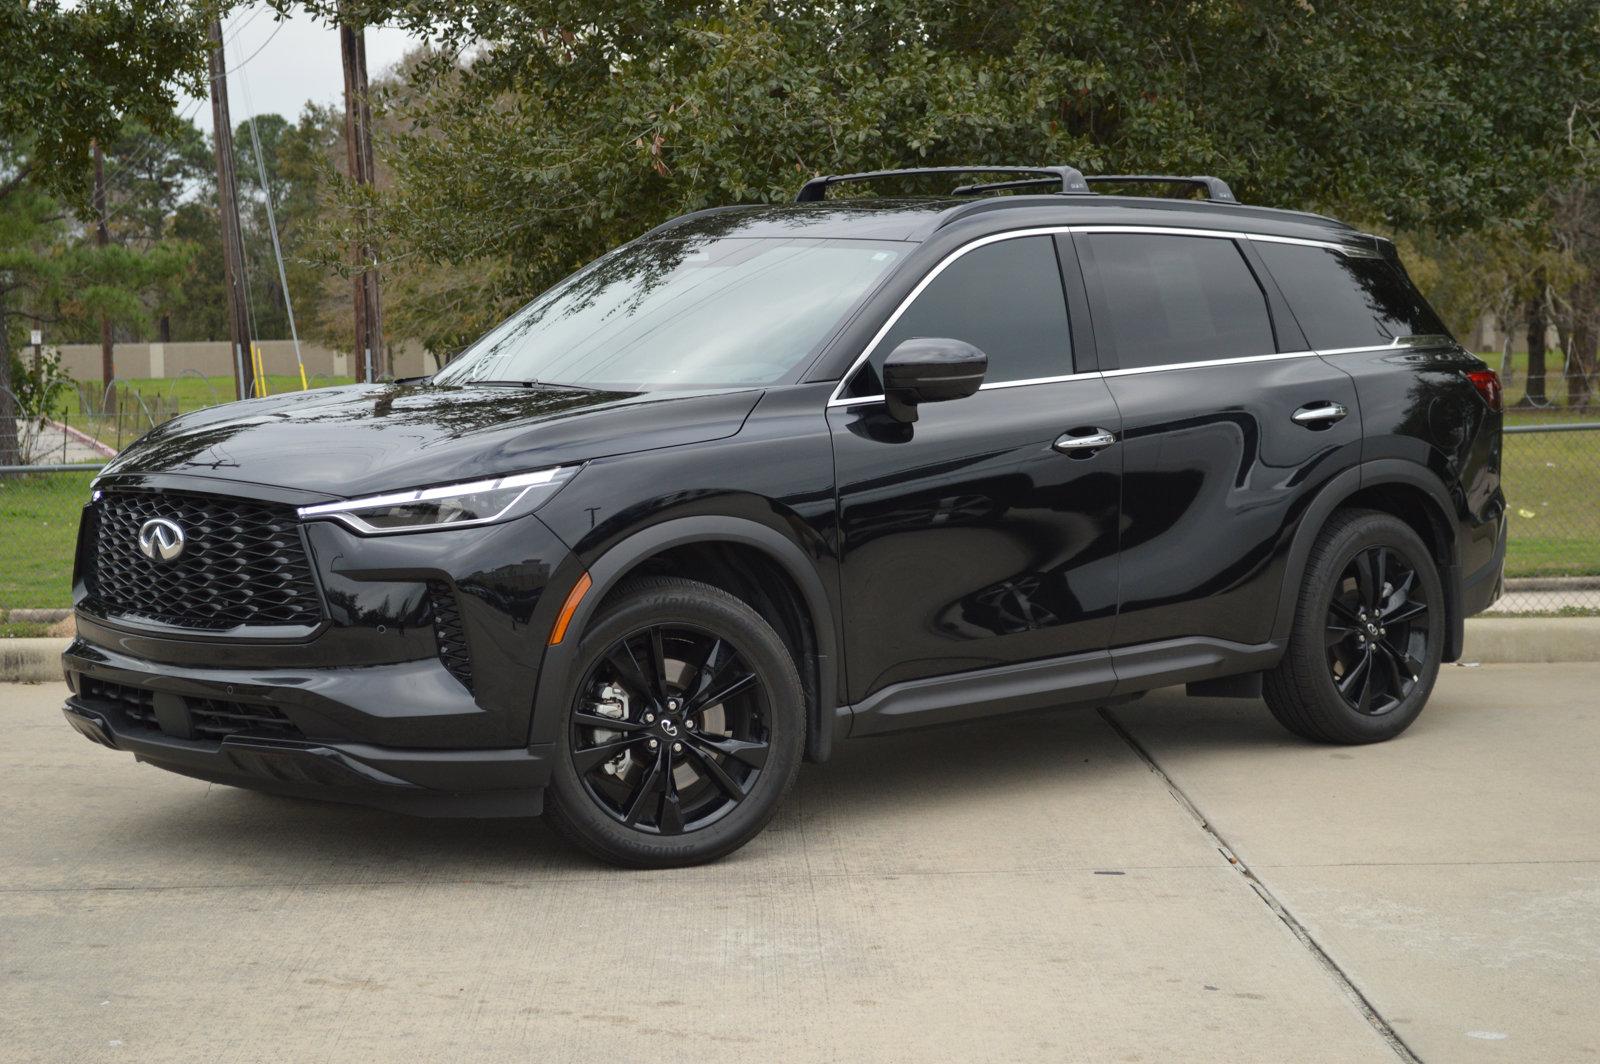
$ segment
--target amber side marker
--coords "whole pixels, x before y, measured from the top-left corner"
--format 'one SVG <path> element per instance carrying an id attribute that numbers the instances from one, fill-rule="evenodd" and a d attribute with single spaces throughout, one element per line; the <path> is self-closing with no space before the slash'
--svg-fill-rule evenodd
<path id="1" fill-rule="evenodd" d="M 592 585 L 590 574 L 583 572 L 566 599 L 551 631 L 548 644 L 552 646 L 561 644 L 576 609 Z"/>

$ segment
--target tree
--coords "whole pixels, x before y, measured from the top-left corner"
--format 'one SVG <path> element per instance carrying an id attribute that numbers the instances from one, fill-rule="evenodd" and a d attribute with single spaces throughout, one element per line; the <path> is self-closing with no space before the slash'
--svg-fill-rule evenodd
<path id="1" fill-rule="evenodd" d="M 388 192 L 341 188 L 344 246 L 375 228 L 386 275 L 441 265 L 425 286 L 427 316 L 413 315 L 409 330 L 439 347 L 462 341 L 515 301 L 671 214 L 715 204 L 785 200 L 813 173 L 937 163 L 1070 161 L 1089 171 L 1216 172 L 1249 202 L 1338 210 L 1352 207 L 1391 226 L 1458 230 L 1514 214 L 1571 163 L 1568 120 L 1586 121 L 1600 71 L 1600 8 L 1556 0 L 1398 0 L 1387 4 L 1125 3 L 1061 0 L 972 5 L 903 0 L 856 4 L 760 5 L 734 2 L 430 0 L 278 0 L 328 17 L 401 24 L 437 43 L 383 99 L 394 128 L 379 143 L 394 183 Z M 406 308 L 394 299 L 392 325 L 399 330 Z"/>
<path id="2" fill-rule="evenodd" d="M 6 41 L 6 60 L 0 64 L 0 464 L 13 464 L 19 459 L 15 429 L 16 406 L 13 386 L 13 340 L 27 319 L 39 320 L 45 299 L 73 294 L 85 309 L 105 308 L 120 300 L 132 263 L 119 251 L 92 256 L 63 245 L 67 207 L 86 215 L 90 208 L 90 144 L 115 140 L 131 117 L 159 129 L 171 124 L 178 91 L 204 92 L 205 12 L 201 4 L 172 0 L 23 0 L 0 5 L 0 38 Z M 68 276 L 85 282 L 79 288 L 62 284 Z"/>

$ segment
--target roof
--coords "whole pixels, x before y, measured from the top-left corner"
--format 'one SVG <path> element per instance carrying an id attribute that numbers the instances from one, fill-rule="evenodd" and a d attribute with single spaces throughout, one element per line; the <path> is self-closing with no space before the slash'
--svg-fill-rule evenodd
<path id="1" fill-rule="evenodd" d="M 980 222 L 986 229 L 1003 228 L 1012 220 L 1018 225 L 1149 225 L 1238 231 L 1345 242 L 1359 233 L 1344 222 L 1311 213 L 1206 200 L 1054 193 L 1039 195 L 998 195 L 978 199 L 942 197 L 900 198 L 862 196 L 810 202 L 712 208 L 671 220 L 647 235 L 671 231 L 677 234 L 758 237 L 786 236 L 921 241 L 944 228 Z"/>

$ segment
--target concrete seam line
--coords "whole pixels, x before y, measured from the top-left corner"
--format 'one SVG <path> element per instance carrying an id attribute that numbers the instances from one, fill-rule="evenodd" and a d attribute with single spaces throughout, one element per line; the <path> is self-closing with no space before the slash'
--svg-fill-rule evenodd
<path id="1" fill-rule="evenodd" d="M 1101 707 L 1097 712 L 1106 723 L 1165 785 L 1171 795 L 1193 818 L 1233 868 L 1238 871 L 1259 898 L 1313 956 L 1352 1002 L 1373 1029 L 1406 1064 L 1421 1064 L 1420 1059 L 1356 985 L 1354 981 L 1321 946 L 1293 914 L 1249 868 L 1223 836 L 1213 827 L 1190 798 L 1163 769 L 1153 756 L 1107 708 Z"/>

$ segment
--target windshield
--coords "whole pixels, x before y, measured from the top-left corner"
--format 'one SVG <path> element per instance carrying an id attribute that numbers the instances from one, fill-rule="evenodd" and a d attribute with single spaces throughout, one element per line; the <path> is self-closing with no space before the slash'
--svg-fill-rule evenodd
<path id="1" fill-rule="evenodd" d="M 631 391 L 768 384 L 779 380 L 811 357 L 851 307 L 909 247 L 899 242 L 844 239 L 676 236 L 670 233 L 614 251 L 557 285 L 477 341 L 433 379 L 441 384 L 486 381 L 534 382 Z"/>

